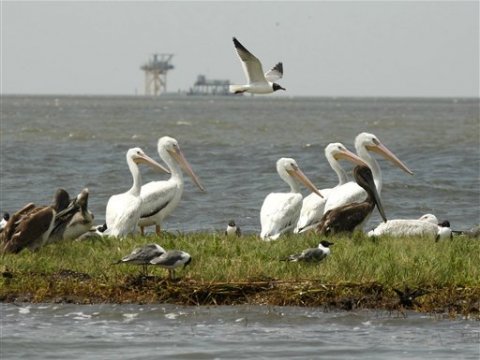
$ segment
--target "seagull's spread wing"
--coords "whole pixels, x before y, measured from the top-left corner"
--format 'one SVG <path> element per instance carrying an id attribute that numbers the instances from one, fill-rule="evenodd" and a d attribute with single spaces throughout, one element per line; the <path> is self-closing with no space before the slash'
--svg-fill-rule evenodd
<path id="1" fill-rule="evenodd" d="M 280 61 L 280 63 L 276 64 L 272 69 L 265 73 L 265 79 L 271 82 L 274 82 L 282 78 L 283 74 L 283 65 Z"/>
<path id="2" fill-rule="evenodd" d="M 266 82 L 265 76 L 263 72 L 262 65 L 258 58 L 257 58 L 252 54 L 235 38 L 233 38 L 233 41 L 238 54 L 242 62 L 242 64 L 248 83 L 262 82 Z"/>

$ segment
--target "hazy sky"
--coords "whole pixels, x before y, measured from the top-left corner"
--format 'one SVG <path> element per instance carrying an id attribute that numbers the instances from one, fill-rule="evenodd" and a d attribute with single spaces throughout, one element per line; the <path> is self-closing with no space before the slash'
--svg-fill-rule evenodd
<path id="1" fill-rule="evenodd" d="M 190 89 L 199 73 L 211 78 L 228 79 L 236 83 L 244 83 L 244 76 L 232 42 L 232 36 L 236 36 L 251 52 L 261 59 L 266 71 L 280 60 L 284 63 L 284 77 L 279 83 L 286 87 L 288 95 L 353 96 L 479 96 L 479 1 L 425 2 L 362 2 L 202 2 L 17 2 L 1 1 L 1 93 L 9 94 L 131 94 L 144 92 L 144 74 L 139 68 L 153 52 L 174 53 L 173 63 L 176 68 L 168 74 L 168 91 Z"/>

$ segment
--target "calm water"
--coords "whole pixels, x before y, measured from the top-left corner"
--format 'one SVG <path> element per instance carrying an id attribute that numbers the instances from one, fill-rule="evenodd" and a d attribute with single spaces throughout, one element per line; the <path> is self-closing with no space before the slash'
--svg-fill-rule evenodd
<path id="1" fill-rule="evenodd" d="M 259 209 L 264 198 L 270 191 L 288 189 L 275 172 L 275 161 L 282 156 L 293 157 L 319 188 L 333 186 L 337 180 L 324 157 L 324 148 L 329 142 L 340 141 L 352 150 L 354 137 L 362 131 L 372 132 L 416 173 L 412 177 L 380 159 L 384 180 L 382 196 L 388 218 L 417 217 L 428 212 L 450 221 L 454 229 L 466 228 L 480 222 L 479 100 L 337 99 L 270 97 L 201 98 L 185 97 L 142 98 L 138 97 L 3 97 L 1 106 L 0 211 L 14 211 L 30 201 L 40 204 L 49 203 L 57 187 L 63 187 L 73 195 L 86 186 L 90 189 L 90 207 L 99 223 L 103 223 L 106 203 L 110 195 L 128 190 L 132 183 L 125 161 L 125 153 L 129 147 L 139 146 L 156 159 L 156 140 L 165 134 L 177 138 L 186 156 L 208 191 L 201 194 L 187 178 L 182 203 L 163 226 L 170 231 L 222 230 L 230 218 L 235 218 L 245 232 L 260 232 Z M 217 307 L 131 306 L 21 305 L 1 304 L 0 358 L 144 359 L 151 358 L 300 358 L 377 359 L 394 358 L 451 359 L 479 359 L 479 322 L 460 320 L 441 320 L 410 313 L 407 318 L 379 312 L 327 312 L 323 309 L 281 308 L 254 306 Z M 166 177 L 142 168 L 143 179 L 147 181 Z M 379 216 L 374 213 L 368 226 L 379 223 Z"/>
<path id="2" fill-rule="evenodd" d="M 156 359 L 257 359 L 266 358 L 301 359 L 467 359 L 478 360 L 480 353 L 480 331 L 478 322 L 461 320 L 442 320 L 410 313 L 406 318 L 400 315 L 375 312 L 328 312 L 323 309 L 287 307 L 247 306 L 193 307 L 178 307 L 171 305 L 146 306 L 134 305 L 97 305 L 93 306 L 63 305 L 28 305 L 0 304 L 2 319 L 2 335 L 0 359 Z"/>

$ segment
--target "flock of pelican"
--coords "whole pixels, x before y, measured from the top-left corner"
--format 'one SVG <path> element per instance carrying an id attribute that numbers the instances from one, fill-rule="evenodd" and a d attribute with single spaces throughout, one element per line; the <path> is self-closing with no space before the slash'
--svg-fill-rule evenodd
<path id="1" fill-rule="evenodd" d="M 372 153 L 380 155 L 408 174 L 414 173 L 388 149 L 375 135 L 363 132 L 355 138 L 356 155 L 340 143 L 329 143 L 325 149 L 326 159 L 338 178 L 338 183 L 330 188 L 318 189 L 301 170 L 293 158 L 280 158 L 276 164 L 278 174 L 290 187 L 289 192 L 275 192 L 267 195 L 260 209 L 260 238 L 266 241 L 276 240 L 284 234 L 312 231 L 325 235 L 361 230 L 376 206 L 384 222 L 370 232 L 367 236 L 428 236 L 438 240 L 451 236 L 450 223 L 440 223 L 434 215 L 428 214 L 418 219 L 402 219 L 388 220 L 381 201 L 382 175 L 380 168 Z M 137 147 L 129 149 L 126 153 L 126 162 L 132 177 L 132 186 L 128 191 L 110 196 L 106 206 L 104 226 L 93 226 L 93 215 L 88 209 L 88 189 L 84 189 L 72 200 L 64 189 L 57 190 L 52 204 L 48 206 L 35 206 L 32 202 L 10 216 L 6 214 L 0 224 L 0 252 L 17 253 L 25 248 L 35 250 L 47 244 L 62 240 L 75 239 L 92 230 L 102 235 L 120 238 L 136 233 L 138 228 L 143 236 L 145 226 L 155 226 L 156 235 L 160 235 L 163 220 L 175 210 L 181 199 L 184 186 L 183 172 L 187 173 L 200 191 L 206 191 L 184 155 L 176 139 L 166 136 L 158 139 L 157 150 L 166 167 L 154 160 Z M 170 174 L 170 179 L 142 183 L 140 164 L 147 165 L 161 172 Z M 349 181 L 347 173 L 340 164 L 340 159 L 354 163 L 353 180 Z M 240 229 L 232 219 L 227 226 L 226 235 L 241 236 Z M 304 198 L 301 193 L 301 184 L 312 192 Z M 172 254 L 162 249 L 163 253 L 168 253 L 171 261 Z M 133 261 L 129 257 L 124 262 Z"/>

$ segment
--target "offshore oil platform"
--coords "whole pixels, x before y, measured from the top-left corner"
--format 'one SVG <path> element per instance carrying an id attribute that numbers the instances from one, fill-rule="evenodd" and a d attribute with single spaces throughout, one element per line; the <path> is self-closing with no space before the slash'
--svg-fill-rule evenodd
<path id="1" fill-rule="evenodd" d="M 168 71 L 175 68 L 171 62 L 174 54 L 164 53 L 154 53 L 148 61 L 139 68 L 145 72 L 145 95 L 150 96 L 157 96 L 167 92 L 167 77 Z M 198 75 L 194 85 L 185 93 L 188 95 L 206 95 L 215 96 L 232 95 L 229 91 L 230 80 L 209 79 L 204 75 Z"/>

